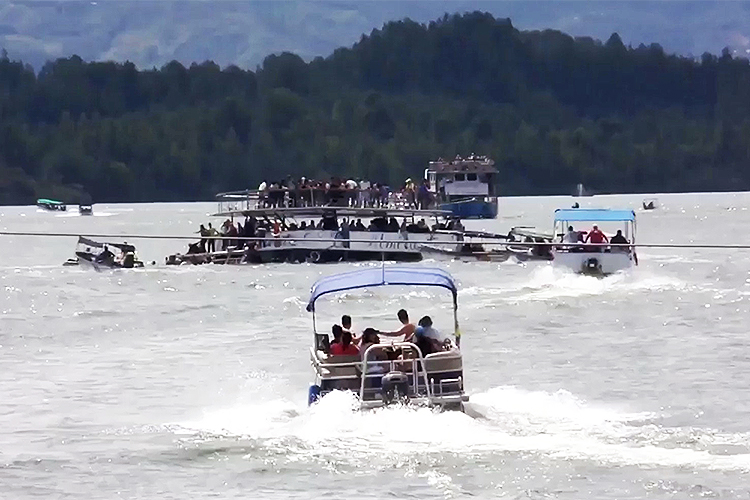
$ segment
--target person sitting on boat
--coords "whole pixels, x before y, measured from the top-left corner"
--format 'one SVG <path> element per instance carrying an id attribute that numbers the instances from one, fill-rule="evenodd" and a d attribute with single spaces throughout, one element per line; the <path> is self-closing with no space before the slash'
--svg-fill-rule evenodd
<path id="1" fill-rule="evenodd" d="M 362 222 L 362 220 L 358 218 L 354 226 L 353 230 L 358 231 L 367 231 L 367 229 Z"/>
<path id="2" fill-rule="evenodd" d="M 585 240 L 586 243 L 601 244 L 609 241 L 606 235 L 599 229 L 597 225 L 594 225 L 591 232 L 588 233 Z M 601 251 L 601 247 L 598 247 L 598 251 Z"/>
<path id="3" fill-rule="evenodd" d="M 340 325 L 336 324 L 335 323 L 332 327 L 332 331 L 333 339 L 330 343 L 330 345 L 336 344 L 341 342 L 342 335 L 343 333 L 343 329 Z"/>
<path id="4" fill-rule="evenodd" d="M 351 355 L 357 355 L 361 352 L 353 342 L 352 334 L 347 330 L 343 330 L 340 338 L 340 342 L 337 342 L 330 345 L 330 354 L 334 356 Z"/>
<path id="5" fill-rule="evenodd" d="M 352 336 L 355 337 L 354 333 L 352 331 L 352 320 L 350 316 L 345 314 L 346 315 L 342 315 L 341 320 L 341 326 L 343 330 L 352 333 Z"/>
<path id="6" fill-rule="evenodd" d="M 617 230 L 617 233 L 611 238 L 610 243 L 617 245 L 625 245 L 629 244 L 629 242 L 622 233 L 622 230 Z M 629 249 L 626 247 L 614 247 L 612 251 L 621 252 L 627 252 Z"/>
<path id="7" fill-rule="evenodd" d="M 372 328 L 366 328 L 363 333 L 359 351 L 360 357 L 364 357 L 369 347 L 380 342 L 378 335 L 378 331 Z M 379 361 L 387 361 L 388 357 L 382 349 L 376 349 L 378 350 L 371 351 L 367 360 L 368 362 Z M 382 373 L 386 371 L 386 366 L 380 364 L 376 365 L 368 365 L 367 373 Z"/>
<path id="8" fill-rule="evenodd" d="M 380 332 L 380 334 L 385 336 L 392 337 L 397 337 L 403 335 L 404 337 L 403 342 L 412 342 L 414 333 L 416 326 L 409 321 L 409 317 L 407 311 L 404 309 L 400 309 L 397 313 L 398 320 L 402 323 L 402 327 L 398 330 L 390 332 Z"/>
<path id="9" fill-rule="evenodd" d="M 96 257 L 95 261 L 98 263 L 113 264 L 115 259 L 115 255 L 108 249 L 107 245 L 104 245 L 101 253 Z"/>
<path id="10" fill-rule="evenodd" d="M 428 316 L 424 316 L 419 322 L 417 327 L 414 332 L 415 342 L 422 352 L 423 355 L 442 351 L 446 341 L 450 341 L 450 337 L 441 333 L 433 327 L 432 319 Z"/>

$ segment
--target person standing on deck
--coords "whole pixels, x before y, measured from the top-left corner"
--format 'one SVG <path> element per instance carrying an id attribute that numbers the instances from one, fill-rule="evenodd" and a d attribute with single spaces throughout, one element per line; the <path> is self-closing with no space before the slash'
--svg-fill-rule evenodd
<path id="1" fill-rule="evenodd" d="M 218 231 L 214 228 L 210 222 L 208 226 L 207 252 L 215 252 L 215 238 L 219 235 Z"/>
<path id="2" fill-rule="evenodd" d="M 593 244 L 601 244 L 609 241 L 608 240 L 607 236 L 599 229 L 597 225 L 594 225 L 591 232 L 586 236 L 585 242 L 587 243 L 589 242 Z M 601 247 L 597 247 L 597 251 L 601 251 Z"/>

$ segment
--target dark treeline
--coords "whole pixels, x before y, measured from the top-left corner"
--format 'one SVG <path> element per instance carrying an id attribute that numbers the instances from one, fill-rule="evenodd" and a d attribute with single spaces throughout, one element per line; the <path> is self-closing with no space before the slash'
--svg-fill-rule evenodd
<path id="1" fill-rule="evenodd" d="M 47 63 L 39 73 L 5 56 L 0 59 L 0 203 L 30 203 L 39 195 L 75 202 L 80 191 L 88 191 L 95 201 L 208 200 L 218 191 L 251 187 L 289 175 L 310 177 L 355 176 L 398 185 L 407 177 L 419 177 L 429 160 L 474 152 L 494 158 L 500 170 L 501 193 L 569 193 L 576 182 L 606 192 L 750 189 L 750 67 L 745 59 L 704 54 L 699 61 L 665 54 L 660 45 L 626 47 L 615 33 L 604 43 L 588 38 L 573 38 L 557 31 L 519 32 L 507 21 L 481 13 L 450 16 L 425 26 L 408 20 L 389 23 L 352 46 L 307 63 L 291 53 L 269 56 L 255 72 L 206 62 L 185 67 L 175 61 L 158 70 L 138 71 L 131 63 L 86 63 L 76 56 Z"/>

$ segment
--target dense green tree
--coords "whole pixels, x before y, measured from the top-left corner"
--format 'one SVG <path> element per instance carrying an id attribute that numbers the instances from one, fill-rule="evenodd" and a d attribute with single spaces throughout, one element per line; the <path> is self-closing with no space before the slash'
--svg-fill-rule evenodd
<path id="1" fill-rule="evenodd" d="M 568 193 L 578 181 L 603 192 L 750 189 L 750 63 L 727 52 L 695 59 L 666 54 L 658 44 L 626 47 L 616 32 L 605 42 L 570 36 L 554 30 L 519 32 L 509 21 L 475 11 L 422 24 L 406 19 L 385 24 L 353 45 L 307 63 L 291 52 L 268 56 L 255 72 L 232 66 L 223 69 L 209 60 L 186 67 L 175 60 L 161 68 L 138 71 L 132 63 L 86 62 L 75 56 L 48 62 L 37 74 L 22 62 L 0 55 L 0 203 L 29 203 L 36 197 L 62 197 L 73 203 L 84 190 L 96 201 L 209 200 L 215 192 L 248 187 L 290 175 L 311 177 L 354 176 L 399 185 L 406 177 L 419 178 L 429 160 L 474 152 L 488 154 L 496 160 L 502 193 Z"/>

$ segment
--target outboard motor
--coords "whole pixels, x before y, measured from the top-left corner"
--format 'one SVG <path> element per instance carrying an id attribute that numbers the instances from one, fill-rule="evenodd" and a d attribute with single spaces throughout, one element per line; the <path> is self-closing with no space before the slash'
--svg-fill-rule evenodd
<path id="1" fill-rule="evenodd" d="M 589 274 L 597 274 L 601 273 L 601 267 L 598 259 L 593 257 L 586 260 L 583 265 L 583 272 Z"/>
<path id="2" fill-rule="evenodd" d="M 396 402 L 405 402 L 408 398 L 408 377 L 404 372 L 393 371 L 384 375 L 381 380 L 381 386 L 383 402 L 387 405 Z"/>

